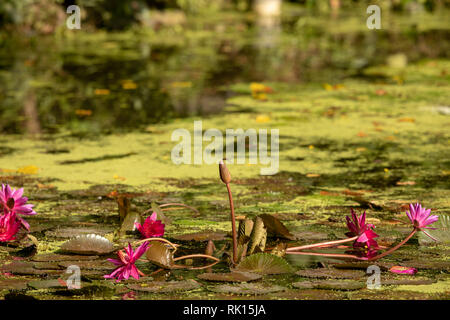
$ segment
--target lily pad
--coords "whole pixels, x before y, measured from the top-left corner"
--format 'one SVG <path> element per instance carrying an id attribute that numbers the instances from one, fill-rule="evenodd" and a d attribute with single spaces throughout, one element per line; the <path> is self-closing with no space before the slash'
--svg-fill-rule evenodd
<path id="1" fill-rule="evenodd" d="M 425 231 L 438 241 L 433 240 L 424 233 L 420 231 L 419 238 L 419 244 L 424 245 L 430 245 L 440 243 L 450 244 L 450 216 L 446 215 L 440 215 L 438 220 L 431 226 L 437 230 L 427 230 Z"/>
<path id="2" fill-rule="evenodd" d="M 27 288 L 27 286 L 28 280 L 16 279 L 3 279 L 5 280 L 0 280 L 0 290 L 23 290 Z"/>
<path id="3" fill-rule="evenodd" d="M 192 279 L 182 281 L 160 281 L 141 283 L 129 284 L 127 287 L 130 289 L 143 292 L 152 293 L 168 293 L 182 291 L 187 291 L 196 289 L 201 287 L 201 284 L 196 281 Z"/>
<path id="4" fill-rule="evenodd" d="M 247 295 L 260 295 L 284 291 L 287 289 L 281 286 L 268 284 L 258 283 L 238 283 L 240 284 L 231 285 L 229 284 L 219 285 L 208 289 L 214 292 L 230 294 Z"/>
<path id="5" fill-rule="evenodd" d="M 258 253 L 249 256 L 243 259 L 236 268 L 235 271 L 239 271 L 252 272 L 260 274 L 276 274 L 289 273 L 293 272 L 293 268 L 282 258 L 272 254 L 262 253 Z"/>
<path id="6" fill-rule="evenodd" d="M 364 277 L 365 273 L 363 271 L 355 270 L 341 270 L 325 268 L 319 268 L 317 269 L 313 269 L 301 270 L 295 273 L 298 275 L 309 278 L 324 278 L 345 279 L 358 279 Z"/>
<path id="7" fill-rule="evenodd" d="M 58 281 L 58 279 L 51 279 L 49 280 L 38 280 L 32 281 L 28 283 L 28 286 L 34 289 L 40 289 L 59 288 L 67 288 L 67 286 L 62 281 Z"/>
<path id="8" fill-rule="evenodd" d="M 154 241 L 150 245 L 146 252 L 146 256 L 149 261 L 154 264 L 162 268 L 171 269 L 174 263 L 173 258 L 173 253 L 166 245 L 161 242 Z"/>
<path id="9" fill-rule="evenodd" d="M 106 271 L 110 270 L 113 265 L 106 260 L 97 260 L 93 261 L 63 261 L 58 263 L 58 265 L 62 267 L 67 268 L 72 265 L 77 265 L 80 269 L 85 270 L 99 270 Z"/>
<path id="10" fill-rule="evenodd" d="M 58 238 L 71 238 L 80 235 L 94 234 L 103 236 L 104 235 L 113 231 L 113 229 L 105 228 L 74 228 L 68 227 L 70 228 L 59 228 L 55 230 L 49 231 L 46 232 L 46 236 Z"/>
<path id="11" fill-rule="evenodd" d="M 61 246 L 61 250 L 65 252 L 72 253 L 88 255 L 103 255 L 108 254 L 114 251 L 114 246 L 110 241 L 105 238 L 98 235 L 92 234 L 86 235 L 80 235 L 66 242 Z"/>
<path id="12" fill-rule="evenodd" d="M 173 236 L 174 239 L 181 241 L 209 241 L 207 240 L 217 241 L 224 240 L 226 235 L 225 233 L 210 231 L 206 231 L 202 232 L 199 232 Z"/>
<path id="13" fill-rule="evenodd" d="M 33 257 L 31 261 L 40 262 L 50 262 L 65 261 L 86 260 L 94 260 L 99 258 L 99 256 L 76 255 L 61 254 L 49 253 L 51 254 L 39 254 Z"/>
<path id="14" fill-rule="evenodd" d="M 267 229 L 268 235 L 272 236 L 273 237 L 282 238 L 290 240 L 295 240 L 295 236 L 291 234 L 289 230 L 286 228 L 282 222 L 272 215 L 268 214 L 264 214 L 257 216 L 259 217 L 263 220 L 265 228 Z"/>
<path id="15" fill-rule="evenodd" d="M 315 289 L 338 290 L 358 290 L 366 287 L 366 283 L 358 281 L 350 280 L 320 280 L 318 281 L 306 281 L 294 283 L 293 284 L 294 287 L 304 289 L 311 289 L 311 288 Z"/>
<path id="16" fill-rule="evenodd" d="M 257 280 L 262 278 L 262 276 L 258 274 L 247 272 L 238 272 L 234 271 L 236 272 L 224 273 L 204 273 L 199 275 L 198 278 L 203 280 L 212 281 L 235 282 L 245 282 Z"/>

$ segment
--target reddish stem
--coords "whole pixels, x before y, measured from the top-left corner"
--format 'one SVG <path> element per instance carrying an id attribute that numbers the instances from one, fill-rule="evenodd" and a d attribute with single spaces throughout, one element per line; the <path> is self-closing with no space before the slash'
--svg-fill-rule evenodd
<path id="1" fill-rule="evenodd" d="M 235 219 L 234 206 L 231 191 L 229 183 L 226 183 L 226 185 L 228 193 L 230 205 L 231 214 L 232 228 L 233 248 L 233 263 L 236 264 L 237 262 L 237 238 L 235 222 Z"/>
<path id="2" fill-rule="evenodd" d="M 417 231 L 417 230 L 415 227 L 414 229 L 405 239 L 395 246 L 381 254 L 374 257 L 368 259 L 368 261 L 372 261 L 377 260 L 384 257 L 389 254 L 396 250 L 408 241 Z"/>
<path id="3" fill-rule="evenodd" d="M 321 256 L 326 257 L 345 258 L 350 258 L 360 260 L 367 260 L 366 258 L 362 258 L 354 255 L 342 254 L 323 253 L 302 252 L 300 252 L 296 251 L 294 252 L 286 252 L 286 254 L 299 255 L 304 255 Z"/>
<path id="4" fill-rule="evenodd" d="M 319 247 L 325 247 L 348 242 L 356 240 L 359 237 L 357 236 L 349 238 L 340 240 L 338 240 L 332 241 L 314 244 L 307 245 L 295 247 L 288 248 L 286 251 L 287 252 L 292 252 L 297 251 L 314 248 Z"/>

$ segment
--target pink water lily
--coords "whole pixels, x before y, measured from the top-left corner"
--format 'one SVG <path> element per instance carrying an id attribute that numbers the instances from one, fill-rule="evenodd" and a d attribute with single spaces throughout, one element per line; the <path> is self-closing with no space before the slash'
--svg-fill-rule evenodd
<path id="1" fill-rule="evenodd" d="M 138 229 L 144 239 L 155 237 L 162 237 L 164 234 L 165 228 L 165 224 L 164 224 L 159 220 L 157 220 L 157 216 L 156 212 L 153 212 L 151 216 L 147 217 L 142 226 L 140 223 L 135 223 L 136 228 Z"/>
<path id="2" fill-rule="evenodd" d="M 354 243 L 354 247 L 367 246 L 368 249 L 374 248 L 378 248 L 378 243 L 373 239 L 379 236 L 373 231 L 374 225 L 365 223 L 366 215 L 365 211 L 359 218 L 356 214 L 352 208 L 351 210 L 352 218 L 346 216 L 347 223 L 347 227 L 351 230 L 345 234 L 349 237 L 353 237 L 358 236 L 358 237 Z"/>
<path id="3" fill-rule="evenodd" d="M 15 236 L 19 230 L 21 226 L 20 222 L 17 218 L 15 213 L 11 212 L 8 212 L 0 216 L 0 242 L 4 242 L 14 240 L 17 238 Z"/>
<path id="4" fill-rule="evenodd" d="M 437 221 L 439 217 L 436 215 L 430 215 L 431 209 L 422 208 L 421 204 L 417 203 L 415 205 L 411 204 L 409 206 L 409 213 L 407 210 L 406 214 L 416 230 L 422 231 L 428 236 L 432 239 L 435 240 L 431 235 L 427 233 L 424 229 L 430 229 L 434 230 L 437 228 L 432 228 L 427 226 Z"/>
<path id="5" fill-rule="evenodd" d="M 23 196 L 23 188 L 17 189 L 13 189 L 8 185 L 2 185 L 0 192 L 0 207 L 4 214 L 11 212 L 16 214 L 25 215 L 35 215 L 36 213 L 33 209 L 33 204 L 27 204 L 28 198 Z M 28 231 L 29 229 L 29 224 L 22 218 L 18 216 L 17 218 Z"/>
<path id="6" fill-rule="evenodd" d="M 135 266 L 135 262 L 145 253 L 150 243 L 146 242 L 133 251 L 130 243 L 125 250 L 125 254 L 121 249 L 117 252 L 119 259 L 106 259 L 111 262 L 118 267 L 110 274 L 103 277 L 109 279 L 117 278 L 117 282 L 118 282 L 124 279 L 128 279 L 131 276 L 136 279 L 139 279 L 139 275 L 144 276 L 144 274 Z"/>

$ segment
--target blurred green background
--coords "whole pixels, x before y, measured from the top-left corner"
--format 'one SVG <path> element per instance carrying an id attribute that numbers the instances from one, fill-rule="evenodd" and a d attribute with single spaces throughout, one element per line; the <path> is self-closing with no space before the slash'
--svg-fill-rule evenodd
<path id="1" fill-rule="evenodd" d="M 337 83 L 348 78 L 367 80 L 366 68 L 379 64 L 402 65 L 425 58 L 448 58 L 450 52 L 448 23 L 450 2 L 446 0 L 388 0 L 384 1 L 306 0 L 95 0 L 64 1 L 60 0 L 1 0 L 0 5 L 0 133 L 68 133 L 72 135 L 85 135 L 120 131 L 140 130 L 153 123 L 168 121 L 174 118 L 220 112 L 229 97 L 235 95 L 229 85 L 248 82 Z M 380 5 L 382 12 L 382 29 L 369 31 L 366 26 L 366 7 L 371 4 Z M 68 30 L 66 8 L 73 4 L 81 7 L 81 30 Z"/>

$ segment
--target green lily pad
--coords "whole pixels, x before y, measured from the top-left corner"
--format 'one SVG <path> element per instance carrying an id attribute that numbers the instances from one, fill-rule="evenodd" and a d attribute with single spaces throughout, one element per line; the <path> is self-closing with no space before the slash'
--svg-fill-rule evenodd
<path id="1" fill-rule="evenodd" d="M 198 278 L 203 280 L 212 281 L 235 282 L 245 282 L 257 280 L 262 278 L 262 276 L 258 274 L 247 272 L 238 272 L 234 271 L 236 272 L 224 273 L 204 273 L 199 275 Z"/>
<path id="2" fill-rule="evenodd" d="M 262 253 L 258 253 L 249 256 L 243 259 L 235 269 L 235 271 L 239 271 L 252 272 L 260 274 L 276 274 L 289 273 L 293 272 L 293 268 L 282 258 L 272 254 Z"/>

